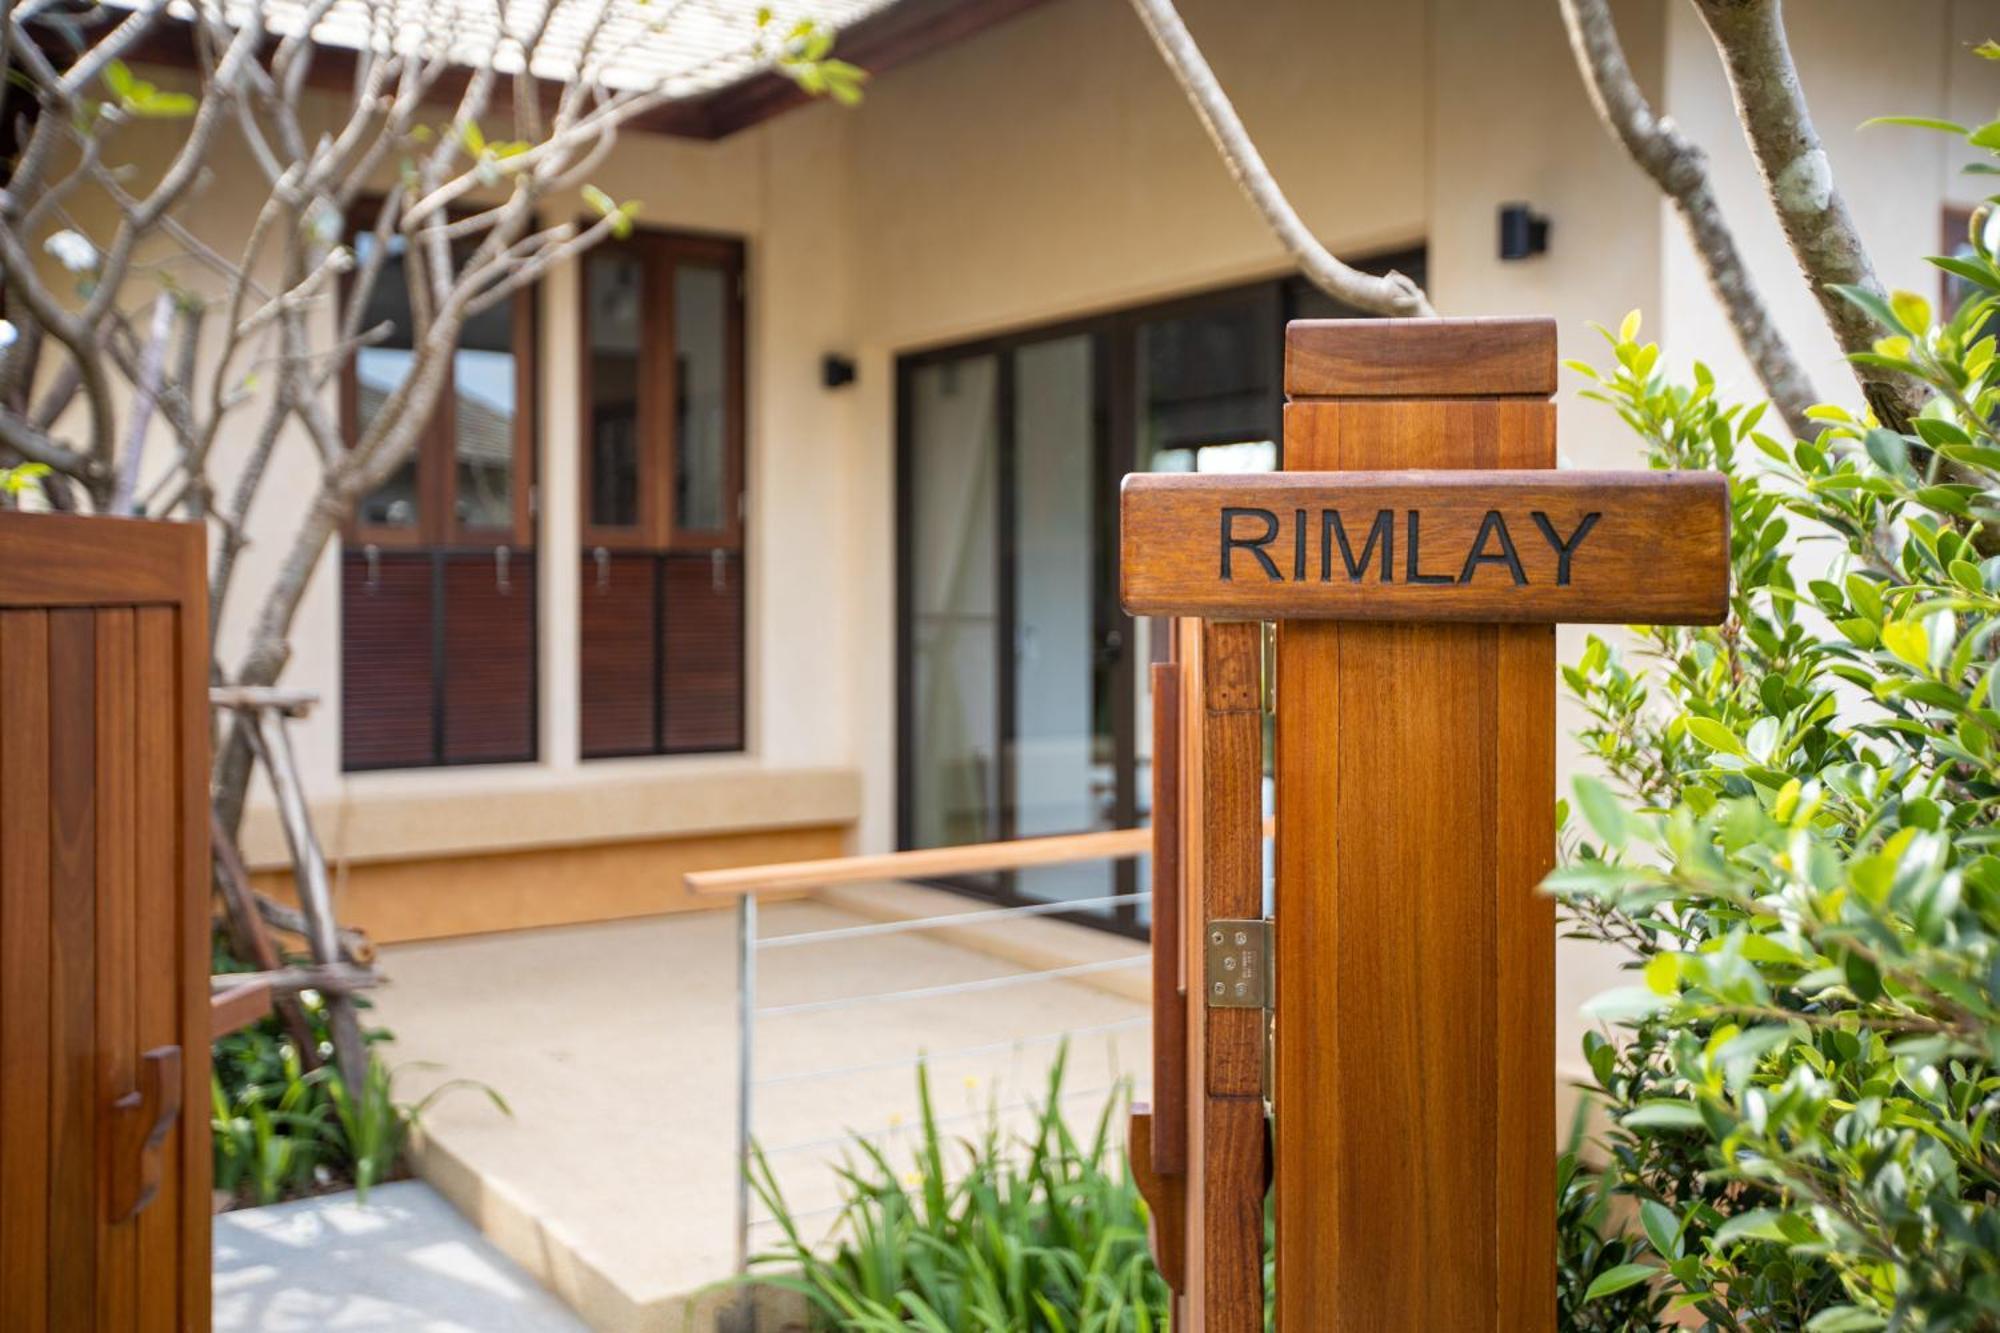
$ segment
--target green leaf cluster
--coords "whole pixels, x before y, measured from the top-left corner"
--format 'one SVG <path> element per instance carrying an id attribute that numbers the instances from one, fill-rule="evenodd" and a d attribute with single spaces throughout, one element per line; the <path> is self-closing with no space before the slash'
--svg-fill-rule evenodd
<path id="1" fill-rule="evenodd" d="M 464 1080 L 446 1081 L 414 1103 L 397 1099 L 394 1072 L 381 1057 L 379 1047 L 392 1039 L 386 1031 L 369 1032 L 370 1056 L 362 1088 L 349 1090 L 332 1064 L 331 1038 L 325 1006 L 316 992 L 306 991 L 300 998 L 316 1048 L 315 1068 L 307 1069 L 300 1051 L 274 1015 L 216 1041 L 212 1050 L 211 1121 L 215 1188 L 240 1203 L 263 1205 L 351 1184 L 364 1200 L 370 1187 L 395 1176 L 411 1131 L 438 1097 L 466 1087 L 483 1093 L 505 1114 L 508 1106 L 493 1089 Z M 218 953 L 218 964 L 225 970 L 237 970 L 233 961 Z"/>
<path id="2" fill-rule="evenodd" d="M 780 33 L 772 10 L 763 7 L 756 15 L 755 55 L 771 61 L 774 68 L 811 96 L 827 96 L 844 106 L 854 106 L 861 102 L 868 72 L 832 55 L 836 38 L 835 29 L 815 19 L 804 16 Z"/>
<path id="3" fill-rule="evenodd" d="M 824 1240 L 808 1235 L 790 1209 L 761 1150 L 753 1159 L 752 1184 L 780 1227 L 780 1245 L 753 1260 L 756 1283 L 797 1290 L 807 1301 L 816 1328 L 872 1333 L 985 1331 L 1009 1333 L 1165 1333 L 1170 1293 L 1151 1260 L 1146 1237 L 1147 1212 L 1115 1134 L 1127 1104 L 1122 1094 L 1109 1100 L 1085 1139 L 1074 1134 L 1060 1111 L 1066 1054 L 1055 1061 L 1031 1128 L 1017 1140 L 1003 1133 L 996 1111 L 976 1138 L 948 1139 L 938 1122 L 927 1069 L 918 1070 L 920 1122 L 907 1171 L 898 1169 L 887 1148 L 858 1135 L 837 1171 L 844 1201 L 836 1225 Z"/>
<path id="4" fill-rule="evenodd" d="M 1634 317 L 1607 336 L 1612 364 L 1574 367 L 1642 439 L 1653 467 L 1719 469 L 1730 475 L 1732 592 L 1729 620 L 1718 628 L 1638 628 L 1636 649 L 1593 636 L 1563 679 L 1589 719 L 1579 735 L 1604 776 L 1576 781 L 1564 864 L 1548 881 L 1563 901 L 1568 932 L 1624 950 L 1634 983 L 1599 999 L 1584 1053 L 1608 1128 L 1593 1149 L 1623 1205 L 1604 1243 L 1628 1248 L 1615 1264 L 1564 1270 L 1564 1302 L 1581 1311 L 1642 1292 L 1664 1304 L 1621 1327 L 1657 1327 L 1674 1318 L 1722 1330 L 2000 1330 L 2000 831 L 2000 708 L 1994 699 L 2000 625 L 2000 504 L 2000 376 L 1988 327 L 2000 309 L 2000 266 L 1975 237 L 1975 260 L 1952 265 L 1972 294 L 1946 316 L 1913 294 L 1842 293 L 1881 324 L 1884 336 L 1860 360 L 1923 380 L 1934 397 L 1906 434 L 1834 405 L 1815 409 L 1816 438 L 1783 442 L 1759 431 L 1759 410 L 1718 403 L 1713 375 L 1696 364 L 1690 385 L 1670 381 Z M 1582 1243 L 1565 1215 L 1564 1253 Z"/>
<path id="5" fill-rule="evenodd" d="M 105 87 L 122 112 L 131 117 L 149 119 L 182 119 L 192 116 L 197 106 L 197 98 L 189 93 L 165 91 L 134 73 L 123 61 L 113 59 L 106 65 L 102 77 Z"/>

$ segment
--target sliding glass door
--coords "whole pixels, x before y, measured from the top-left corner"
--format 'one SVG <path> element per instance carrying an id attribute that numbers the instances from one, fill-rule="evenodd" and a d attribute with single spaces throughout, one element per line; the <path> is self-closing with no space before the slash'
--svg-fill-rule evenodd
<path id="1" fill-rule="evenodd" d="M 899 365 L 899 837 L 903 847 L 931 847 L 1139 826 L 1150 816 L 1148 663 L 1167 655 L 1162 625 L 1124 617 L 1116 592 L 1117 488 L 1127 471 L 1263 471 L 1277 467 L 1282 413 L 1281 352 L 1285 318 L 1343 314 L 1291 284 L 1275 281 L 904 357 Z M 952 886 L 1010 902 L 1069 901 L 1083 918 L 1137 933 L 1150 918 L 1141 901 L 1121 902 L 1146 887 L 1146 864 L 1129 862 L 1047 867 L 957 880 Z M 1397 266 L 1420 272 L 1421 257 L 1398 256 Z"/>

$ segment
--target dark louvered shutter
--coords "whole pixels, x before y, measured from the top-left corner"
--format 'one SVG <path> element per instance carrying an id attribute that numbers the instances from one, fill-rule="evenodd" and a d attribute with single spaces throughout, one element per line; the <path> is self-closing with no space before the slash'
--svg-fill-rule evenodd
<path id="1" fill-rule="evenodd" d="M 743 742 L 743 584 L 740 552 L 719 551 L 710 553 L 671 554 L 663 558 L 664 598 L 663 662 L 660 677 L 663 749 L 670 752 L 742 749 Z"/>
<path id="2" fill-rule="evenodd" d="M 456 553 L 443 557 L 444 621 L 442 629 L 444 665 L 442 759 L 444 763 L 525 762 L 536 757 L 536 567 L 534 551 L 499 548 L 489 553 Z"/>
<path id="3" fill-rule="evenodd" d="M 433 568 L 429 553 L 348 552 L 342 560 L 343 655 L 342 670 L 343 767 L 349 770 L 427 765 L 435 761 L 434 721 Z"/>
<path id="4" fill-rule="evenodd" d="M 587 555 L 582 563 L 580 599 L 580 746 L 582 755 L 589 758 L 652 753 L 658 746 L 657 677 L 658 632 L 657 557 L 650 555 Z"/>

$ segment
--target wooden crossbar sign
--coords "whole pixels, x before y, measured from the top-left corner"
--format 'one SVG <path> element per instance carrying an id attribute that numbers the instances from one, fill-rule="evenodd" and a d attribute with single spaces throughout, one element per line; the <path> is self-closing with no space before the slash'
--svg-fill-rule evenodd
<path id="1" fill-rule="evenodd" d="M 1261 1330 L 1262 1101 L 1245 1052 L 1263 1053 L 1263 1018 L 1243 1006 L 1268 1006 L 1277 1256 L 1275 1302 L 1280 1333 L 1532 1333 L 1555 1328 L 1554 912 L 1536 888 L 1554 862 L 1556 622 L 1716 623 L 1729 597 L 1728 489 L 1720 474 L 1555 472 L 1556 337 L 1552 320 L 1300 321 L 1287 330 L 1284 474 L 1261 476 L 1129 476 L 1122 495 L 1121 582 L 1127 612 L 1202 618 L 1193 671 L 1180 680 L 1181 786 L 1154 862 L 1180 868 L 1158 913 L 1176 937 L 1155 943 L 1155 964 L 1180 984 L 1156 987 L 1156 1029 L 1186 1060 L 1156 1059 L 1156 1114 L 1134 1124 L 1162 1257 L 1178 1281 L 1184 1329 L 1245 1333 Z M 1255 803 L 1254 624 L 1276 619 L 1276 893 L 1273 919 L 1256 922 Z M 1248 1106 L 1256 1106 L 1257 1143 L 1246 1148 Z"/>

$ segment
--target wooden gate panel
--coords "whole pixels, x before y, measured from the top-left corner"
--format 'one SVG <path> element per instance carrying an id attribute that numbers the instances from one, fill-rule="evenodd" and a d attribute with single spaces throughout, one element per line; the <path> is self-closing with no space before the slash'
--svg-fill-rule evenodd
<path id="1" fill-rule="evenodd" d="M 101 1113 L 137 1085 L 135 868 L 135 639 L 133 610 L 118 608 L 96 611 L 96 923 L 96 1031 L 93 1042 L 97 1072 L 95 1161 L 98 1165 L 96 1220 L 117 1220 L 114 1178 L 119 1166 L 116 1155 L 122 1117 Z M 134 1328 L 136 1317 L 136 1226 L 97 1226 L 98 1327 L 106 1330 Z"/>
<path id="2" fill-rule="evenodd" d="M 173 525 L 0 513 L 0 1333 L 204 1329 L 210 1321 L 208 1078 L 207 622 L 201 530 Z"/>
<path id="3" fill-rule="evenodd" d="M 135 783 L 135 930 L 140 942 L 173 941 L 184 923 L 199 931 L 205 923 L 199 913 L 188 923 L 180 921 L 179 804 L 172 776 L 182 765 L 175 723 L 178 680 L 174 610 L 147 606 L 137 611 L 135 770 L 147 778 Z M 138 1329 L 165 1333 L 177 1327 L 176 1294 L 184 1261 L 207 1265 L 207 1254 L 183 1256 L 180 1246 L 187 1192 L 181 1166 L 189 1144 L 208 1160 L 206 1100 L 182 1105 L 181 1122 L 160 1147 L 157 1197 L 136 1218 Z M 136 966 L 137 1051 L 144 1052 L 175 1044 L 188 994 L 176 972 L 174 953 L 165 948 L 141 948 Z M 195 1069 L 206 1069 L 207 1061 L 193 1059 Z"/>
<path id="4" fill-rule="evenodd" d="M 50 1092 L 50 954 L 49 769 L 50 725 L 48 713 L 49 616 L 43 611 L 0 611 L 0 1329 L 10 1333 L 38 1333 L 47 1326 L 48 1231 Z"/>
<path id="5" fill-rule="evenodd" d="M 50 1329 L 89 1329 L 95 1312 L 97 1226 L 95 1005 L 96 997 L 95 916 L 96 864 L 94 773 L 96 757 L 95 675 L 95 614 L 83 608 L 51 612 L 49 657 L 51 904 L 51 1091 L 49 1226 Z"/>

